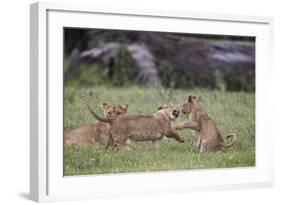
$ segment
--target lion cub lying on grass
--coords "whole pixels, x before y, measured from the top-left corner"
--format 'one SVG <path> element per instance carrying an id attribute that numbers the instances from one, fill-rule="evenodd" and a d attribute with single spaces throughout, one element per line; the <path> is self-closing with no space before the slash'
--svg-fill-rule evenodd
<path id="1" fill-rule="evenodd" d="M 67 144 L 91 144 L 96 143 L 100 145 L 104 146 L 108 145 L 110 139 L 110 135 L 108 127 L 108 124 L 103 122 L 99 122 L 95 123 L 84 126 L 64 132 L 64 143 Z M 128 105 L 127 104 L 123 105 L 118 104 L 116 105 L 112 104 L 102 103 L 101 108 L 103 109 L 105 118 L 114 118 L 120 115 L 127 113 L 128 109 Z"/>
<path id="2" fill-rule="evenodd" d="M 172 128 L 171 121 L 173 121 L 179 116 L 179 111 L 173 108 L 164 107 L 160 107 L 158 111 L 152 115 L 121 115 L 115 118 L 103 118 L 99 116 L 90 108 L 85 99 L 81 98 L 81 101 L 86 104 L 86 105 L 94 117 L 98 119 L 99 121 L 107 123 L 110 125 L 110 130 L 112 139 L 108 145 L 116 149 L 125 144 L 128 138 L 134 141 L 151 141 L 155 142 L 157 150 L 159 147 L 159 143 L 164 136 L 175 139 L 180 142 L 184 142 L 184 139 L 177 134 Z"/>
<path id="3" fill-rule="evenodd" d="M 182 112 L 187 115 L 188 113 L 189 117 L 187 122 L 180 123 L 175 125 L 174 128 L 178 130 L 185 128 L 189 128 L 195 130 L 199 132 L 199 136 L 198 140 L 197 147 L 200 152 L 210 151 L 214 151 L 230 147 L 234 144 L 237 139 L 236 135 L 235 134 L 231 134 L 226 137 L 226 138 L 233 137 L 233 141 L 229 144 L 225 144 L 225 143 L 221 135 L 214 122 L 211 120 L 197 101 L 195 96 L 189 96 L 187 100 L 187 102 L 182 105 Z"/>

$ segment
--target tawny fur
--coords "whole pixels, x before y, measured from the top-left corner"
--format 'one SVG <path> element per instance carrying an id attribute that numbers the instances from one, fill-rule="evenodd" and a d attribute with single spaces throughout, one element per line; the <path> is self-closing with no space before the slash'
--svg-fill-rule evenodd
<path id="1" fill-rule="evenodd" d="M 177 134 L 172 128 L 171 121 L 174 121 L 178 116 L 180 112 L 173 108 L 164 107 L 160 107 L 158 111 L 152 115 L 122 115 L 116 118 L 104 118 L 100 117 L 86 104 L 88 108 L 95 118 L 103 122 L 107 122 L 110 126 L 112 141 L 110 141 L 110 146 L 117 149 L 125 144 L 127 139 L 131 139 L 135 141 L 152 141 L 156 143 L 157 147 L 159 147 L 159 141 L 165 136 L 176 140 L 180 142 L 184 142 L 184 139 Z"/>
<path id="2" fill-rule="evenodd" d="M 67 144 L 92 144 L 96 143 L 103 146 L 107 146 L 109 142 L 110 138 L 110 134 L 108 124 L 103 122 L 98 122 L 91 124 L 87 125 L 67 131 L 64 134 L 64 143 Z M 107 118 L 113 118 L 123 114 L 126 114 L 128 109 L 128 105 L 127 104 L 123 105 L 119 105 L 119 104 L 116 105 L 112 104 L 110 105 L 104 102 L 101 106 L 104 112 L 104 116 Z"/>
<path id="3" fill-rule="evenodd" d="M 188 128 L 197 131 L 199 133 L 197 147 L 200 152 L 211 151 L 215 151 L 233 146 L 237 138 L 235 134 L 231 134 L 227 136 L 227 138 L 232 137 L 233 137 L 232 143 L 228 144 L 225 143 L 223 138 L 215 124 L 212 119 L 210 119 L 201 106 L 196 100 L 196 96 L 189 96 L 187 100 L 187 102 L 182 105 L 182 112 L 187 115 L 188 115 L 188 121 L 181 123 L 175 125 L 174 127 L 176 130 L 180 130 L 186 128 Z"/>

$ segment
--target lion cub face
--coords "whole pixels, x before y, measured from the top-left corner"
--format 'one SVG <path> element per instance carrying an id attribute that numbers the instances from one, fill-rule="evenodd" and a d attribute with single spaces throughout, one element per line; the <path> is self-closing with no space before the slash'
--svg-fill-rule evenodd
<path id="1" fill-rule="evenodd" d="M 196 97 L 194 96 L 189 96 L 186 103 L 185 103 L 181 106 L 182 108 L 182 113 L 185 114 L 189 114 L 192 110 L 193 106 L 196 101 Z"/>
<path id="2" fill-rule="evenodd" d="M 123 114 L 127 113 L 128 109 L 128 105 L 126 104 L 122 105 L 116 104 L 112 104 L 102 103 L 101 108 L 103 109 L 104 113 L 104 117 L 108 118 L 111 117 L 116 117 Z"/>
<path id="3" fill-rule="evenodd" d="M 170 121 L 174 121 L 179 115 L 180 111 L 175 108 L 166 106 L 167 105 L 162 105 L 158 108 L 158 112 L 156 113 L 160 113 L 166 116 L 169 120 Z"/>

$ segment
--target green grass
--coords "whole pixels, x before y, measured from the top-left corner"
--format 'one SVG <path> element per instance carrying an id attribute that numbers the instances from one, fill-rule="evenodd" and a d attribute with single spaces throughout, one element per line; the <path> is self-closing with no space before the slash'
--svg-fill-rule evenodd
<path id="1" fill-rule="evenodd" d="M 125 103 L 129 104 L 129 113 L 133 113 L 150 114 L 156 111 L 160 104 L 175 105 L 179 105 L 183 103 L 188 95 L 192 94 L 200 97 L 203 108 L 214 121 L 224 137 L 230 133 L 236 133 L 238 140 L 236 144 L 227 150 L 223 151 L 204 153 L 198 153 L 196 149 L 197 137 L 195 132 L 187 129 L 179 131 L 180 135 L 185 136 L 186 143 L 179 143 L 172 139 L 164 138 L 161 144 L 160 151 L 156 151 L 152 142 L 146 142 L 132 143 L 124 147 L 120 151 L 107 150 L 96 145 L 64 145 L 64 175 L 84 175 L 108 173 L 116 173 L 171 170 L 205 169 L 212 168 L 246 167 L 255 166 L 255 94 L 242 92 L 222 92 L 204 89 L 178 90 L 132 86 L 126 88 L 104 87 L 81 88 L 66 86 L 64 92 L 64 130 L 75 128 L 96 121 L 80 102 L 78 97 L 83 93 L 86 97 L 91 107 L 101 115 L 103 114 L 99 106 L 102 102 L 115 103 Z M 182 114 L 176 122 L 180 122 L 186 119 Z"/>

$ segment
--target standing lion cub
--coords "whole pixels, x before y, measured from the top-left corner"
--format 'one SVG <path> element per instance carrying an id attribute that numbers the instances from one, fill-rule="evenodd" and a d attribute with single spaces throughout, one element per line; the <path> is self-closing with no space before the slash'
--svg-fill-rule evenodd
<path id="1" fill-rule="evenodd" d="M 107 123 L 101 122 L 91 124 L 87 125 L 67 131 L 64 134 L 64 143 L 67 144 L 91 144 L 96 143 L 100 145 L 105 146 L 107 145 L 110 139 L 110 134 Z M 128 106 L 127 104 L 123 105 L 118 104 L 116 105 L 112 104 L 102 103 L 101 108 L 103 109 L 105 118 L 114 118 L 120 115 L 125 114 L 126 114 L 128 110 Z"/>
<path id="2" fill-rule="evenodd" d="M 199 134 L 198 140 L 197 147 L 200 152 L 210 151 L 214 151 L 233 146 L 233 145 L 237 139 L 236 135 L 235 134 L 231 134 L 226 137 L 226 138 L 233 137 L 233 141 L 227 145 L 224 141 L 218 129 L 213 121 L 211 120 L 197 101 L 195 96 L 189 96 L 187 100 L 187 102 L 182 105 L 182 110 L 183 114 L 189 115 L 188 120 L 187 122 L 180 123 L 175 125 L 174 128 L 178 130 L 185 128 L 189 128 L 197 131 Z"/>
<path id="3" fill-rule="evenodd" d="M 171 121 L 173 121 L 178 117 L 179 113 L 177 109 L 169 107 L 165 107 L 161 106 L 157 112 L 151 115 L 144 115 L 134 114 L 136 115 L 129 114 L 125 115 L 121 115 L 115 118 L 103 118 L 97 115 L 89 106 L 83 97 L 81 97 L 81 102 L 85 103 L 88 108 L 92 114 L 95 118 L 102 122 L 108 123 L 110 127 L 111 139 L 110 143 L 107 145 L 117 149 L 121 146 L 125 145 L 128 138 L 135 141 L 152 141 L 156 144 L 156 149 L 158 150 L 160 142 L 164 136 L 175 139 L 180 142 L 184 142 L 184 139 L 177 134 L 172 128 Z"/>

